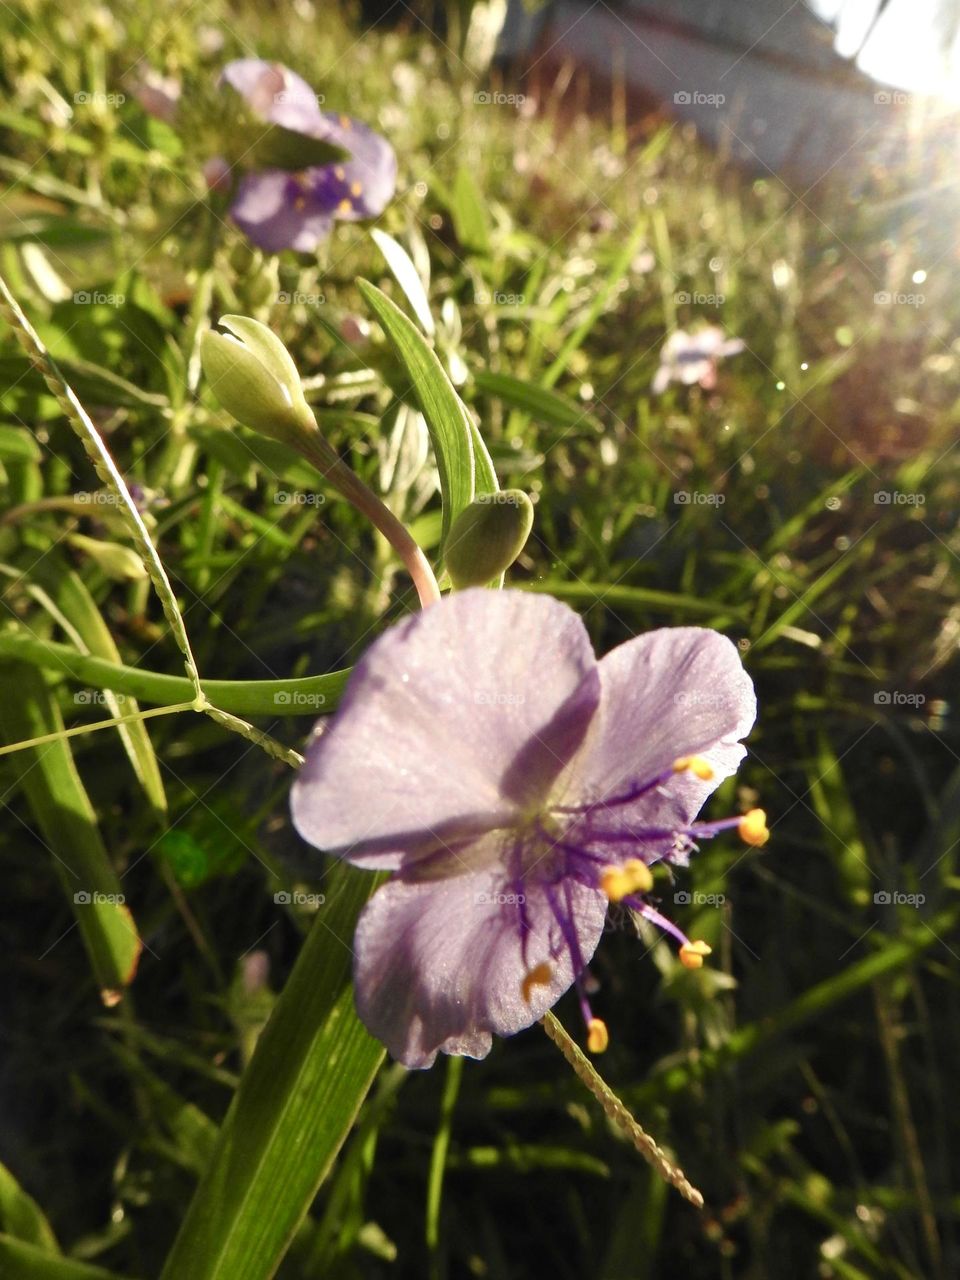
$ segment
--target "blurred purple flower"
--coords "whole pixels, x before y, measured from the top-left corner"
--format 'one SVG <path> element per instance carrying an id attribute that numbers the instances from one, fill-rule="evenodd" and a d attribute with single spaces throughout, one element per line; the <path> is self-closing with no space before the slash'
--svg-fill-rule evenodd
<path id="1" fill-rule="evenodd" d="M 378 216 L 393 197 L 396 180 L 396 155 L 388 142 L 360 121 L 344 115 L 320 110 L 318 96 L 302 78 L 280 64 L 250 58 L 232 61 L 223 68 L 222 79 L 240 93 L 257 116 L 264 121 L 337 145 L 350 154 L 342 163 L 311 167 L 298 172 L 268 169 L 243 175 L 230 212 L 235 222 L 254 243 L 268 252 L 289 248 L 310 252 L 329 234 L 335 220 L 355 221 Z"/>
<path id="2" fill-rule="evenodd" d="M 682 330 L 675 330 L 668 338 L 661 351 L 659 368 L 652 382 L 652 390 L 656 395 L 664 392 L 671 381 L 688 385 L 698 384 L 708 391 L 715 387 L 718 360 L 744 351 L 745 343 L 740 338 L 727 338 L 719 326 L 708 326 L 692 334 Z"/>
<path id="3" fill-rule="evenodd" d="M 141 65 L 135 68 L 128 82 L 131 93 L 143 109 L 150 115 L 169 124 L 173 122 L 181 94 L 181 84 L 175 77 L 163 75 L 152 67 Z"/>
<path id="4" fill-rule="evenodd" d="M 731 642 L 713 631 L 695 628 L 662 629 L 626 642 L 597 662 L 581 618 L 548 596 L 474 589 L 456 593 L 385 633 L 359 661 L 336 716 L 312 742 L 292 793 L 293 822 L 305 840 L 361 867 L 395 872 L 364 909 L 354 937 L 356 1003 L 365 1026 L 407 1067 L 429 1067 L 439 1051 L 483 1058 L 496 1035 L 511 1035 L 538 1020 L 573 983 L 577 986 L 591 1050 L 606 1047 L 606 1026 L 589 1010 L 587 966 L 602 933 L 608 901 L 621 901 L 679 939 L 681 961 L 695 969 L 710 948 L 690 940 L 646 901 L 653 862 L 685 865 L 695 840 L 735 826 L 748 843 L 761 845 L 768 836 L 762 811 L 709 824 L 692 822 L 710 792 L 739 765 L 755 712 L 754 689 Z"/>

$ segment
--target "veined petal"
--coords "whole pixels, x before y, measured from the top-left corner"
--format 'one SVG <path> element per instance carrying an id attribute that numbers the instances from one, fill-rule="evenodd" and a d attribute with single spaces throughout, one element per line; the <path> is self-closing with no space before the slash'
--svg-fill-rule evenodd
<path id="1" fill-rule="evenodd" d="M 507 880 L 502 867 L 495 864 L 480 872 L 441 879 L 397 878 L 378 890 L 361 915 L 355 936 L 355 995 L 360 1019 L 398 1061 L 411 1068 L 429 1068 L 439 1051 L 482 1059 L 490 1051 L 493 1034 L 508 1036 L 536 1022 L 575 980 L 569 948 L 549 902 L 545 885 L 528 880 L 517 885 Z M 592 957 L 602 931 L 607 902 L 600 892 L 570 883 L 572 918 L 584 964 Z M 524 983 L 528 975 L 541 965 L 545 981 Z"/>
<path id="2" fill-rule="evenodd" d="M 395 866 L 460 839 L 516 823 L 525 812 L 539 808 L 556 777 L 583 739 L 600 694 L 597 666 L 585 628 L 573 610 L 548 596 L 472 589 L 449 596 L 382 635 L 358 663 L 333 721 L 310 745 L 292 791 L 293 820 L 301 835 L 318 847 L 343 854 L 361 865 Z"/>
<path id="3" fill-rule="evenodd" d="M 699 628 L 670 628 L 651 632 L 620 645 L 600 660 L 601 700 L 585 739 L 555 789 L 556 802 L 567 807 L 590 805 L 617 798 L 670 769 L 677 757 L 702 756 L 714 769 L 714 778 L 705 781 L 688 772 L 675 773 L 661 788 L 644 794 L 631 804 L 600 806 L 591 825 L 614 832 L 635 825 L 676 829 L 687 826 L 707 798 L 723 779 L 733 774 L 746 752 L 739 740 L 749 732 L 756 715 L 755 691 L 734 644 L 716 632 Z"/>

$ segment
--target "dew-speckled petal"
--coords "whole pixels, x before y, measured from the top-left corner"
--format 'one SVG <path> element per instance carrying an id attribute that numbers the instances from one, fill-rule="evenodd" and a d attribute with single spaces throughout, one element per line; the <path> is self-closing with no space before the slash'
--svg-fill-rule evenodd
<path id="1" fill-rule="evenodd" d="M 585 735 L 600 693 L 597 666 L 586 630 L 576 612 L 550 597 L 521 592 L 474 589 L 453 594 L 381 635 L 358 663 L 334 719 L 311 744 L 292 790 L 293 821 L 302 836 L 317 847 L 341 854 L 363 866 L 395 866 L 472 835 L 516 823 L 524 812 L 535 811 Z"/>
<path id="2" fill-rule="evenodd" d="M 546 886 L 528 879 L 523 888 L 523 902 L 496 862 L 487 869 L 470 875 L 436 879 L 397 878 L 379 889 L 362 912 L 354 938 L 356 1003 L 360 1019 L 398 1061 L 411 1068 L 430 1067 L 438 1052 L 482 1058 L 490 1051 L 493 1035 L 509 1036 L 537 1022 L 574 981 L 569 949 L 552 909 Z M 580 953 L 585 964 L 592 957 L 603 928 L 607 902 L 601 892 L 571 882 L 567 887 Z M 550 982 L 524 987 L 524 977 L 544 961 L 550 967 Z M 528 925 L 524 947 L 521 911 Z"/>
<path id="3" fill-rule="evenodd" d="M 590 824 L 595 830 L 628 831 L 640 826 L 684 829 L 722 780 L 733 774 L 747 752 L 740 740 L 751 730 L 756 714 L 755 693 L 735 645 L 717 632 L 699 628 L 668 628 L 642 635 L 615 648 L 600 661 L 601 700 L 583 744 L 558 783 L 557 795 L 564 806 L 591 805 L 621 796 L 666 771 L 678 757 L 702 756 L 713 766 L 714 778 L 705 782 L 688 772 L 673 774 L 663 786 L 626 805 L 599 806 Z M 649 860 L 663 854 L 674 842 L 652 842 Z M 643 850 L 618 845 L 616 852 L 623 856 L 643 856 Z"/>

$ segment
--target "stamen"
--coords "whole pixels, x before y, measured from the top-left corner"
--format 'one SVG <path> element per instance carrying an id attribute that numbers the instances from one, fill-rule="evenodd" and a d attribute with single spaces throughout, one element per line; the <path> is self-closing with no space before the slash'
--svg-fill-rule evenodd
<path id="1" fill-rule="evenodd" d="M 683 966 L 691 971 L 702 967 L 704 958 L 712 953 L 712 948 L 703 940 L 687 941 L 680 947 L 679 958 Z"/>
<path id="2" fill-rule="evenodd" d="M 341 166 L 336 166 L 334 170 L 335 177 L 340 181 L 343 181 L 345 178 L 345 169 Z"/>
<path id="3" fill-rule="evenodd" d="M 655 926 L 671 936 L 683 947 L 689 943 L 687 936 L 677 925 L 640 898 L 628 898 L 625 903 L 630 909 L 635 911 Z"/>
<path id="4" fill-rule="evenodd" d="M 587 1046 L 590 1053 L 595 1054 L 603 1053 L 608 1047 L 609 1043 L 608 1028 L 603 1020 L 593 1016 L 588 1023 Z"/>
<path id="5" fill-rule="evenodd" d="M 619 902 L 631 894 L 649 892 L 653 886 L 653 877 L 647 865 L 638 858 L 630 858 L 621 866 L 609 865 L 600 872 L 599 886 L 611 902 Z"/>
<path id="6" fill-rule="evenodd" d="M 633 892 L 649 893 L 653 886 L 653 876 L 647 864 L 638 858 L 631 858 L 624 864 L 624 871 L 631 879 Z"/>
<path id="7" fill-rule="evenodd" d="M 715 772 L 712 765 L 703 756 L 691 756 L 689 757 L 681 757 L 674 761 L 672 768 L 675 773 L 690 771 L 699 779 L 705 781 L 714 780 Z"/>
<path id="8" fill-rule="evenodd" d="M 628 895 L 627 879 L 624 872 L 621 868 L 612 865 L 606 867 L 601 871 L 599 879 L 599 886 L 608 899 L 612 902 L 618 902 Z"/>
<path id="9" fill-rule="evenodd" d="M 750 846 L 759 847 L 765 844 L 769 840 L 770 834 L 766 824 L 766 813 L 761 809 L 752 809 L 738 821 L 738 833 L 743 841 Z"/>
<path id="10" fill-rule="evenodd" d="M 548 986 L 552 980 L 553 972 L 549 963 L 543 960 L 525 975 L 521 985 L 522 994 L 526 1003 L 530 1003 L 533 988 L 537 986 Z"/>
<path id="11" fill-rule="evenodd" d="M 343 198 L 339 203 L 338 210 L 341 214 L 345 214 L 351 212 L 353 208 L 352 203 L 349 198 Z"/>
<path id="12" fill-rule="evenodd" d="M 351 184 L 351 194 L 355 197 L 359 197 L 363 191 L 362 182 L 356 181 Z"/>

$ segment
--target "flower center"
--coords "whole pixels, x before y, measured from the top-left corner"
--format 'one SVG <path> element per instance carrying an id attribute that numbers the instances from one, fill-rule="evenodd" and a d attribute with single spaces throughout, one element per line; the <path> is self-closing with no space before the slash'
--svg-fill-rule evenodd
<path id="1" fill-rule="evenodd" d="M 644 825 L 636 803 L 662 789 L 675 775 L 690 774 L 702 781 L 714 780 L 713 765 L 703 756 L 689 756 L 676 759 L 668 770 L 647 781 L 628 784 L 616 795 L 571 806 L 557 805 L 526 819 L 517 830 L 510 876 L 522 899 L 525 882 L 534 881 L 545 894 L 569 955 L 591 1052 L 601 1052 L 608 1046 L 607 1026 L 592 1013 L 586 991 L 588 975 L 580 944 L 571 888 L 574 883 L 603 893 L 610 902 L 622 903 L 678 940 L 680 963 L 689 970 L 699 969 L 712 948 L 703 940 L 692 940 L 645 899 L 655 886 L 650 864 L 669 860 L 695 847 L 695 842 L 735 827 L 744 843 L 759 848 L 770 838 L 763 810 L 755 809 L 741 816 L 681 827 Z M 528 1003 L 536 986 L 551 982 L 550 964 L 542 962 L 527 970 L 521 992 Z M 519 916 L 525 957 L 530 925 L 523 908 Z"/>

